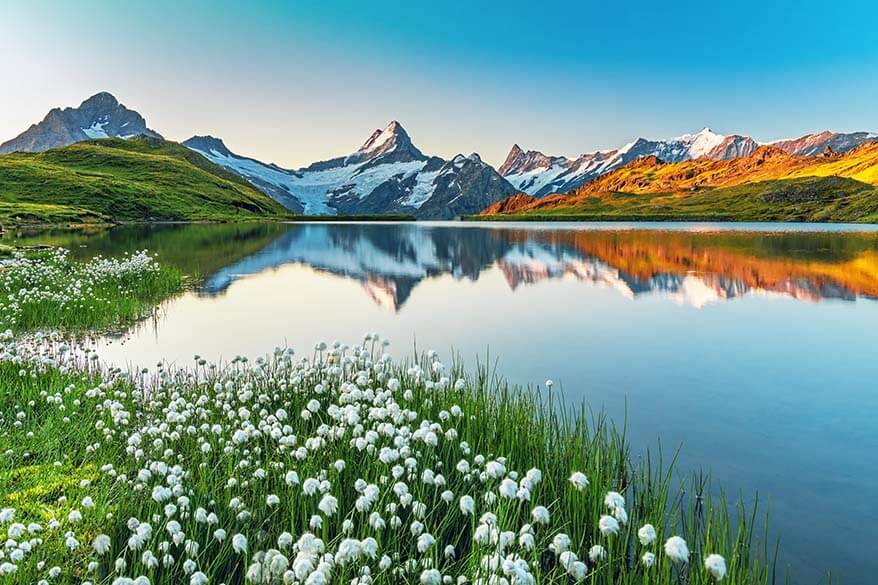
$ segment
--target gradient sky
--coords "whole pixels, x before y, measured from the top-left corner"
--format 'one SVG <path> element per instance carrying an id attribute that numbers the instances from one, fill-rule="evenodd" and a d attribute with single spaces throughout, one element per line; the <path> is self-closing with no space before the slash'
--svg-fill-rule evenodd
<path id="1" fill-rule="evenodd" d="M 7 140 L 42 118 L 51 107 L 76 105 L 97 91 L 106 90 L 146 117 L 148 125 L 174 141 L 205 133 L 222 137 L 233 151 L 292 168 L 355 150 L 375 128 L 397 118 L 424 152 L 447 157 L 476 150 L 490 163 L 500 164 L 513 143 L 553 154 L 575 155 L 589 150 L 616 147 L 639 135 L 662 139 L 709 126 L 719 132 L 748 134 L 759 140 L 784 138 L 827 128 L 840 131 L 878 130 L 878 3 L 869 1 L 607 2 L 574 1 L 539 4 L 532 1 L 480 2 L 228 2 L 224 1 L 62 2 L 0 0 L 0 76 L 3 80 L 0 140 Z"/>

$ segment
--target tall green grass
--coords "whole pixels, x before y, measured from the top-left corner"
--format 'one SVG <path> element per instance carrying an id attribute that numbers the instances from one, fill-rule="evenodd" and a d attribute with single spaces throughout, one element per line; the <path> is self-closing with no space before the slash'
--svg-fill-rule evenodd
<path id="1" fill-rule="evenodd" d="M 0 265 L 0 328 L 20 332 L 39 330 L 60 330 L 74 332 L 123 327 L 146 315 L 154 305 L 183 288 L 183 276 L 178 270 L 158 263 L 145 252 L 136 252 L 117 259 L 94 258 L 87 261 L 72 260 L 65 249 L 53 249 L 16 255 Z"/>

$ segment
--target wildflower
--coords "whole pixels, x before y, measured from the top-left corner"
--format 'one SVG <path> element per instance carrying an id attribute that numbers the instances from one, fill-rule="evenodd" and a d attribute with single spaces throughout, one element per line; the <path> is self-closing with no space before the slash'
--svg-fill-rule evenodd
<path id="1" fill-rule="evenodd" d="M 550 519 L 550 515 L 548 509 L 543 506 L 536 506 L 532 511 L 532 517 L 535 523 L 544 524 L 548 524 Z"/>
<path id="2" fill-rule="evenodd" d="M 604 501 L 605 505 L 611 510 L 615 510 L 618 508 L 625 508 L 625 501 L 623 496 L 617 492 L 611 491 L 606 494 Z"/>
<path id="3" fill-rule="evenodd" d="M 566 534 L 562 533 L 558 533 L 553 539 L 551 548 L 554 550 L 555 554 L 559 554 L 564 551 L 569 550 L 571 543 L 570 537 Z"/>
<path id="4" fill-rule="evenodd" d="M 666 542 L 664 546 L 665 553 L 672 562 L 686 564 L 689 559 L 689 550 L 686 541 L 678 536 L 671 536 Z"/>
<path id="5" fill-rule="evenodd" d="M 642 545 L 647 546 L 651 544 L 656 541 L 657 537 L 656 531 L 652 524 L 646 524 L 638 530 L 638 537 Z"/>
<path id="6" fill-rule="evenodd" d="M 600 545 L 593 545 L 589 550 L 588 554 L 589 558 L 592 562 L 596 562 L 602 560 L 606 557 L 606 551 L 604 547 Z"/>
<path id="7" fill-rule="evenodd" d="M 725 560 L 721 555 L 715 554 L 709 554 L 704 561 L 704 566 L 716 581 L 722 581 L 726 575 L 727 569 Z"/>
<path id="8" fill-rule="evenodd" d="M 233 550 L 237 553 L 241 554 L 247 552 L 247 541 L 246 537 L 242 534 L 238 533 L 232 537 L 232 542 Z"/>
<path id="9" fill-rule="evenodd" d="M 420 576 L 420 581 L 421 585 L 440 585 L 442 579 L 441 575 L 439 571 L 435 569 L 425 569 Z"/>
<path id="10" fill-rule="evenodd" d="M 318 505 L 319 510 L 327 516 L 333 516 L 337 510 L 338 506 L 338 500 L 333 496 L 329 494 L 325 494 L 321 500 Z"/>
<path id="11" fill-rule="evenodd" d="M 654 566 L 656 562 L 656 556 L 651 552 L 645 552 L 641 558 L 642 563 L 646 568 L 650 568 Z"/>
<path id="12" fill-rule="evenodd" d="M 465 495 L 460 498 L 459 503 L 460 508 L 461 512 L 465 515 L 472 515 L 474 512 L 474 501 L 472 497 L 468 495 Z"/>
<path id="13" fill-rule="evenodd" d="M 208 582 L 208 577 L 204 573 L 200 571 L 196 571 L 191 575 L 190 580 L 190 585 L 206 585 Z"/>
<path id="14" fill-rule="evenodd" d="M 111 540 L 109 536 L 105 534 L 100 534 L 95 537 L 92 546 L 95 551 L 99 556 L 103 556 L 105 554 L 109 551 L 110 547 Z"/>
<path id="15" fill-rule="evenodd" d="M 417 542 L 417 548 L 420 553 L 425 553 L 435 542 L 435 538 L 431 534 L 427 533 L 423 533 L 418 537 Z"/>
<path id="16" fill-rule="evenodd" d="M 614 517 L 606 515 L 601 515 L 599 522 L 599 528 L 602 535 L 607 536 L 618 534 L 620 527 L 618 521 Z"/>
<path id="17" fill-rule="evenodd" d="M 569 479 L 570 483 L 578 490 L 581 491 L 586 488 L 589 484 L 588 480 L 584 473 L 576 471 L 572 474 Z"/>
<path id="18" fill-rule="evenodd" d="M 270 507 L 277 506 L 280 502 L 280 500 L 278 496 L 274 494 L 269 494 L 266 499 L 266 504 Z"/>

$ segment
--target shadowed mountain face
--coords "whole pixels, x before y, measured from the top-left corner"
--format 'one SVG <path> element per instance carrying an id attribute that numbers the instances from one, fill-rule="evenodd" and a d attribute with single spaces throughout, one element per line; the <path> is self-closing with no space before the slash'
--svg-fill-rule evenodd
<path id="1" fill-rule="evenodd" d="M 359 282 L 376 303 L 399 312 L 419 283 L 447 275 L 458 281 L 475 281 L 490 271 L 499 271 L 512 291 L 548 280 L 565 279 L 613 289 L 631 299 L 655 294 L 695 307 L 752 294 L 775 294 L 803 300 L 878 298 L 878 233 L 841 234 L 837 233 L 698 232 L 643 230 L 553 230 L 464 228 L 442 226 L 351 224 L 311 224 L 291 227 L 260 251 L 208 275 L 200 292 L 209 295 L 220 295 L 237 279 L 290 264 L 307 265 L 315 270 Z"/>

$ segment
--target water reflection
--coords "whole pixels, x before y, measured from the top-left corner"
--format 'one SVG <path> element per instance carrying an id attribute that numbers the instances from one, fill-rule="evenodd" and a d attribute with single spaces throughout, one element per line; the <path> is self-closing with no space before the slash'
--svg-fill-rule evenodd
<path id="1" fill-rule="evenodd" d="M 878 295 L 878 234 L 805 233 L 697 232 L 642 230 L 604 231 L 581 230 L 487 229 L 441 226 L 352 224 L 313 224 L 291 226 L 260 250 L 208 274 L 200 291 L 209 295 L 222 294 L 236 279 L 297 262 L 321 271 L 357 281 L 376 303 L 398 312 L 421 282 L 443 275 L 474 281 L 489 267 L 499 267 L 510 290 L 552 279 L 569 279 L 612 289 L 630 299 L 654 294 L 694 307 L 751 294 L 775 294 L 803 300 L 874 298 Z"/>

